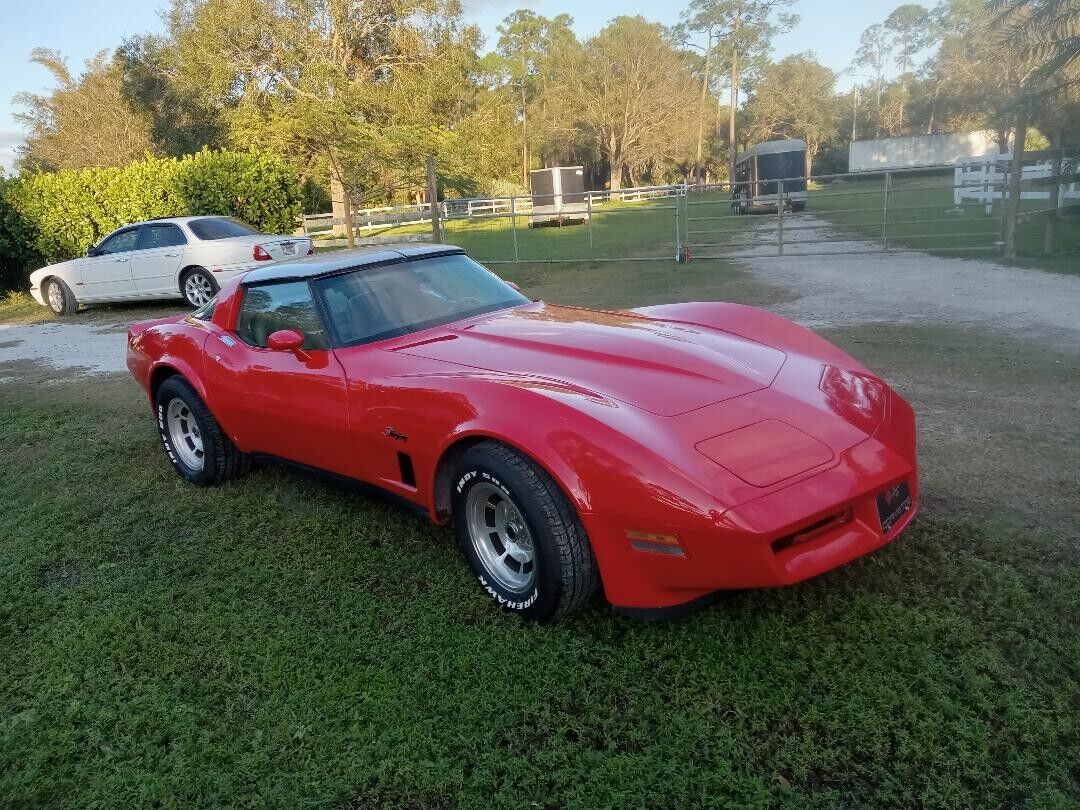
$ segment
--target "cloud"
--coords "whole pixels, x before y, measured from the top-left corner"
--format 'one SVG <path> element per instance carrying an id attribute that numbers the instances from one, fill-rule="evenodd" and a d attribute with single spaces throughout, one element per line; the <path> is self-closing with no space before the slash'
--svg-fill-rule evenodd
<path id="1" fill-rule="evenodd" d="M 23 133 L 11 130 L 0 130 L 0 171 L 4 171 L 10 174 L 13 170 L 15 159 L 15 149 L 23 143 L 24 139 Z"/>

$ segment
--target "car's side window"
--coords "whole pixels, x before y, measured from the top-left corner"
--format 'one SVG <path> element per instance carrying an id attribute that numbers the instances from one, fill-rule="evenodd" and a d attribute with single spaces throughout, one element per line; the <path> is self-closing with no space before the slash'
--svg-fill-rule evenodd
<path id="1" fill-rule="evenodd" d="M 144 250 L 185 245 L 187 240 L 179 227 L 173 224 L 162 223 L 142 226 L 139 241 L 139 249 Z"/>
<path id="2" fill-rule="evenodd" d="M 97 255 L 105 255 L 126 252 L 136 249 L 139 232 L 137 228 L 132 228 L 115 234 L 106 239 L 97 249 Z"/>
<path id="3" fill-rule="evenodd" d="M 305 336 L 304 349 L 326 349 L 329 345 L 324 324 L 316 309 L 309 284 L 305 281 L 260 284 L 245 289 L 237 324 L 237 334 L 244 342 L 257 347 L 266 347 L 270 334 L 278 330 L 295 329 Z"/>

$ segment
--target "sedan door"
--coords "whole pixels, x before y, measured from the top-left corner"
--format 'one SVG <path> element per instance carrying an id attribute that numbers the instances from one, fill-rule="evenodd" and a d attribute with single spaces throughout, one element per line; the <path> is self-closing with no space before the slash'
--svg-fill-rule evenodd
<path id="1" fill-rule="evenodd" d="M 158 295 L 179 294 L 177 275 L 184 258 L 184 250 L 187 240 L 183 232 L 175 223 L 146 223 L 140 227 L 138 249 L 131 254 L 131 272 L 137 292 L 141 295 Z"/>
<path id="2" fill-rule="evenodd" d="M 76 293 L 76 298 L 82 301 L 110 299 L 119 299 L 133 297 L 136 293 L 131 271 L 131 254 L 137 247 L 139 231 L 137 225 L 119 230 L 108 237 L 96 248 L 93 255 L 80 260 L 80 270 L 82 278 L 81 290 Z"/>

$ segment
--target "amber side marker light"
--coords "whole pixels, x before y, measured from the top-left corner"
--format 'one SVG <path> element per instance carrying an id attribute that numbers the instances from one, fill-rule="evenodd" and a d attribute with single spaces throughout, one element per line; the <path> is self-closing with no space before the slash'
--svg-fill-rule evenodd
<path id="1" fill-rule="evenodd" d="M 686 553 L 677 536 L 651 533 L 633 530 L 626 530 L 625 535 L 630 541 L 633 550 L 685 557 Z"/>

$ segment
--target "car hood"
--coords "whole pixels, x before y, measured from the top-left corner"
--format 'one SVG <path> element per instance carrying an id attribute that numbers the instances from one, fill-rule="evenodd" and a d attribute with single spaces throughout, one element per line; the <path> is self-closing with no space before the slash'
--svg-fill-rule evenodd
<path id="1" fill-rule="evenodd" d="M 632 313 L 599 311 L 537 303 L 478 321 L 449 327 L 447 333 L 435 338 L 399 346 L 395 351 L 497 373 L 542 377 L 576 385 L 660 416 L 673 416 L 769 387 L 786 359 L 782 351 L 717 329 L 656 320 Z"/>

